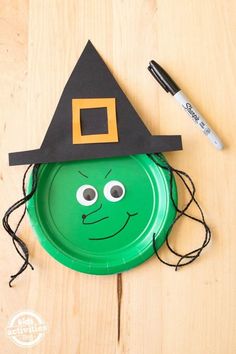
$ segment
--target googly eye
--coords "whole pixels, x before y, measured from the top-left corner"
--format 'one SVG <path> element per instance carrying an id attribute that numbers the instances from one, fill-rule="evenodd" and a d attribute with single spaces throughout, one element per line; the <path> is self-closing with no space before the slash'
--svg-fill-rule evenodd
<path id="1" fill-rule="evenodd" d="M 125 193 L 125 188 L 123 184 L 121 182 L 117 181 L 111 181 L 107 183 L 104 188 L 104 195 L 106 198 L 108 200 L 112 202 L 117 202 L 121 200 L 124 197 Z"/>
<path id="2" fill-rule="evenodd" d="M 79 187 L 76 193 L 76 196 L 77 200 L 80 204 L 85 206 L 89 206 L 95 203 L 98 197 L 98 195 L 97 191 L 93 186 L 89 185 L 81 185 L 83 186 Z"/>

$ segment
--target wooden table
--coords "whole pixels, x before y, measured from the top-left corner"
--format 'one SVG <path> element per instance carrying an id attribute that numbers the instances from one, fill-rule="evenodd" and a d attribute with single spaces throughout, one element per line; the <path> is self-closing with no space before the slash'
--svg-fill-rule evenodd
<path id="1" fill-rule="evenodd" d="M 236 250 L 236 239 L 235 214 L 236 198 L 235 177 L 236 173 L 235 114 L 236 62 L 236 2 L 232 0 L 178 0 L 132 0 L 95 0 L 31 0 L 2 0 L 0 4 L 0 53 L 1 111 L 0 132 L 1 154 L 0 184 L 1 190 L 1 214 L 21 196 L 21 183 L 25 166 L 9 167 L 7 152 L 39 148 L 65 83 L 87 40 L 91 39 L 152 134 L 182 134 L 184 151 L 165 154 L 173 165 L 190 173 L 197 187 L 197 195 L 213 233 L 211 244 L 199 260 L 178 272 L 163 265 L 154 257 L 137 268 L 122 274 L 122 293 L 120 313 L 120 338 L 118 339 L 119 325 L 117 283 L 118 275 L 102 277 L 81 274 L 66 268 L 52 259 L 39 245 L 27 221 L 23 222 L 20 233 L 30 249 L 31 260 L 35 267 L 34 273 L 28 269 L 11 290 L 8 286 L 9 275 L 15 272 L 21 263 L 6 232 L 1 228 L 0 302 L 1 306 L 0 339 L 1 353 L 86 354 L 234 354 L 236 350 Z M 151 58 L 157 59 L 169 72 L 193 101 L 225 143 L 225 149 L 220 152 L 214 149 L 171 97 L 160 88 L 147 71 L 147 64 Z M 13 344 L 5 334 L 7 323 L 14 313 L 28 308 L 38 313 L 46 322 L 48 330 L 43 340 L 33 348 L 23 349 Z M 202 229 L 194 224 L 185 220 L 172 231 L 171 241 L 176 249 L 187 251 L 200 244 L 203 237 Z M 164 246 L 161 255 L 169 259 L 169 254 Z M 17 221 L 13 216 L 12 223 Z"/>

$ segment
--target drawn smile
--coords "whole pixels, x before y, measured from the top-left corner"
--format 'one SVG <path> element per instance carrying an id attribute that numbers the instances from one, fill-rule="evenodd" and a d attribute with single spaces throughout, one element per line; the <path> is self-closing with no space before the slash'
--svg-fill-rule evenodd
<path id="1" fill-rule="evenodd" d="M 89 238 L 89 240 L 103 240 L 107 239 L 112 238 L 118 234 L 126 227 L 129 222 L 130 218 L 139 214 L 137 213 L 130 214 L 128 211 L 127 213 L 127 218 L 124 224 L 118 231 L 111 235 L 105 237 L 97 238 Z M 105 218 L 103 218 L 95 222 L 98 222 L 105 219 L 106 218 L 107 218 L 109 217 L 105 217 Z"/>

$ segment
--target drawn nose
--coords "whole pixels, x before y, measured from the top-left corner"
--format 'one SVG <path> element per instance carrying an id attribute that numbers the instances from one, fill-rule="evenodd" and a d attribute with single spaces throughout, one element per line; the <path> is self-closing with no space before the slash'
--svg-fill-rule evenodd
<path id="1" fill-rule="evenodd" d="M 82 214 L 82 222 L 84 223 L 86 218 L 93 214 L 94 214 L 102 208 L 102 203 L 98 208 L 87 214 Z"/>
<path id="2" fill-rule="evenodd" d="M 108 218 L 108 216 L 103 217 L 97 220 L 95 220 L 88 222 L 90 221 L 85 221 L 85 219 L 89 217 L 90 220 L 90 216 L 94 214 L 99 211 L 102 207 L 102 205 L 101 203 L 100 207 L 93 211 L 87 214 L 82 214 L 82 223 L 85 225 L 89 225 L 97 223 Z"/>

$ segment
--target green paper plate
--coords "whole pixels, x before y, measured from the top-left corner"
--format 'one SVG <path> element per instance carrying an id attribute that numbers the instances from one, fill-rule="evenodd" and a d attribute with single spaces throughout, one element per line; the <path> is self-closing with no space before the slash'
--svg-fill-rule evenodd
<path id="1" fill-rule="evenodd" d="M 110 274 L 122 272 L 140 264 L 153 255 L 152 237 L 155 232 L 157 249 L 163 244 L 169 227 L 174 219 L 176 213 L 170 198 L 168 171 L 158 167 L 147 154 L 120 157 L 91 160 L 44 164 L 40 166 L 37 190 L 28 204 L 27 208 L 31 223 L 43 248 L 58 261 L 68 267 L 78 271 L 93 274 Z M 174 197 L 177 203 L 177 190 L 174 182 Z M 153 155 L 158 162 L 158 156 Z M 30 178 L 28 189 L 32 182 Z"/>

